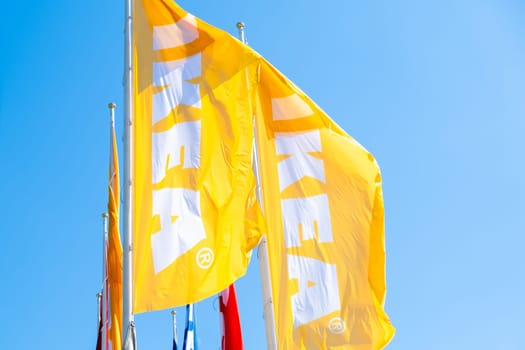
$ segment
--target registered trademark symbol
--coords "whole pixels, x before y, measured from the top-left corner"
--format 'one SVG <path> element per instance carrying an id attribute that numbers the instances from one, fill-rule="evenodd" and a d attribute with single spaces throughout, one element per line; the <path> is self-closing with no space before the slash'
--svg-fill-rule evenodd
<path id="1" fill-rule="evenodd" d="M 196 261 L 198 266 L 203 269 L 208 269 L 212 264 L 214 259 L 214 255 L 213 251 L 209 248 L 202 248 L 197 252 L 196 257 Z"/>
<path id="2" fill-rule="evenodd" d="M 341 334 L 345 332 L 346 326 L 345 322 L 339 317 L 335 317 L 337 318 L 333 318 L 329 321 L 328 326 L 329 331 L 333 334 Z"/>

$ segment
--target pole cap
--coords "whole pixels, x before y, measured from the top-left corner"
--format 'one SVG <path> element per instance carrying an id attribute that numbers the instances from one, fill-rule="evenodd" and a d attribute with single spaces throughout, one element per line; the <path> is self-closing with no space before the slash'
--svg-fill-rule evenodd
<path id="1" fill-rule="evenodd" d="M 172 310 L 171 313 L 172 315 L 176 315 L 176 311 L 174 310 Z"/>
<path id="2" fill-rule="evenodd" d="M 114 102 L 112 102 L 108 104 L 108 108 L 113 109 L 117 106 L 116 105 Z"/>
<path id="3" fill-rule="evenodd" d="M 107 213 L 102 213 L 102 218 L 108 218 L 109 216 L 109 214 Z"/>
<path id="4" fill-rule="evenodd" d="M 242 22 L 238 22 L 236 25 L 238 29 L 243 29 L 245 26 L 246 25 Z"/>

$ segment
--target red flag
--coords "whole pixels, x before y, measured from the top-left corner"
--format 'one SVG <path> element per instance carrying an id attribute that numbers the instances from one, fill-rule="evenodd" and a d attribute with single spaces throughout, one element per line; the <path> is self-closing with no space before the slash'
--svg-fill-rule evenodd
<path id="1" fill-rule="evenodd" d="M 239 315 L 237 305 L 236 295 L 234 285 L 232 284 L 220 294 L 219 299 L 221 317 L 222 337 L 222 350 L 243 350 L 242 334 Z"/>

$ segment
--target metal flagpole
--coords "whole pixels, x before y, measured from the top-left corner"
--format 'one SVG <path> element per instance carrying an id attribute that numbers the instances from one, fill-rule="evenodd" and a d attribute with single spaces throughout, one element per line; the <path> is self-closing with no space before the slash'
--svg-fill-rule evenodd
<path id="1" fill-rule="evenodd" d="M 264 316 L 267 345 L 267 350 L 276 350 L 277 348 L 275 320 L 271 290 L 271 283 L 268 258 L 267 240 L 264 234 L 258 247 L 258 255 L 263 298 L 263 312 Z M 255 138 L 253 150 L 254 158 L 254 169 L 256 180 L 257 195 L 261 208 L 264 214 L 264 207 L 262 197 L 262 190 L 260 173 L 259 168 L 259 159 L 257 149 L 257 129 L 255 121 L 255 113 L 253 114 L 254 124 L 254 134 Z M 247 45 L 244 28 L 245 28 L 245 24 L 238 21 L 237 26 L 239 33 L 239 38 L 242 43 Z M 247 88 L 249 89 L 249 80 L 248 69 L 246 69 Z M 252 110 L 250 101 L 250 110 Z"/>
<path id="2" fill-rule="evenodd" d="M 125 94 L 124 98 L 125 102 L 124 131 L 125 144 L 124 151 L 124 200 L 123 223 L 124 234 L 123 237 L 123 308 L 122 327 L 124 336 L 123 341 L 123 350 L 130 350 L 134 349 L 135 338 L 128 341 L 130 337 L 134 337 L 132 305 L 132 266 L 133 262 L 132 219 L 132 166 L 133 122 L 132 118 L 133 112 L 133 88 L 132 83 L 133 65 L 132 46 L 133 41 L 132 20 L 132 0 L 125 0 L 125 57 L 124 61 L 125 73 Z"/>
<path id="3" fill-rule="evenodd" d="M 107 221 L 109 217 L 107 213 L 102 213 L 103 223 L 103 260 L 102 267 L 103 271 L 103 275 L 102 296 L 101 294 L 102 302 L 102 350 L 108 350 L 108 340 L 107 336 L 108 332 L 108 304 L 107 271 Z"/>

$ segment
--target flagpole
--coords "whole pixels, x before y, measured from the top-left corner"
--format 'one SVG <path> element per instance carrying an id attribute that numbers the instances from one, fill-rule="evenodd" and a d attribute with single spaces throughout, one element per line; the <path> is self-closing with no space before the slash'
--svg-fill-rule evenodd
<path id="1" fill-rule="evenodd" d="M 107 275 L 107 221 L 109 217 L 107 213 L 102 213 L 103 223 L 103 243 L 102 247 L 103 255 L 102 271 L 103 275 L 102 293 L 101 297 L 102 301 L 102 338 L 103 350 L 108 350 L 108 340 L 107 336 L 108 326 L 108 304 Z"/>
<path id="2" fill-rule="evenodd" d="M 134 335 L 133 327 L 132 296 L 132 266 L 133 262 L 132 204 L 132 165 L 133 123 L 132 117 L 133 113 L 133 88 L 132 84 L 133 66 L 132 45 L 133 41 L 132 20 L 132 0 L 125 0 L 125 65 L 125 96 L 124 137 L 125 141 L 124 152 L 124 200 L 123 223 L 124 234 L 123 235 L 123 311 L 122 324 L 124 337 L 123 338 L 123 350 L 133 350 L 134 339 L 128 341 L 129 337 Z"/>
<path id="3" fill-rule="evenodd" d="M 271 291 L 271 281 L 269 267 L 267 243 L 266 235 L 264 235 L 261 240 L 258 247 L 258 252 L 260 275 L 262 287 L 263 301 L 263 312 L 265 323 L 265 330 L 268 350 L 277 350 L 276 331 L 273 302 Z M 257 195 L 261 208 L 264 214 L 264 209 L 262 197 L 262 192 L 258 152 L 257 149 L 257 129 L 256 124 L 254 121 L 254 146 L 253 148 Z M 237 26 L 239 33 L 239 38 L 242 43 L 247 45 L 247 41 L 245 35 L 245 24 L 242 22 L 238 22 Z M 246 72 L 247 87 L 249 90 L 249 76 Z M 255 120 L 255 113 L 253 113 L 253 119 Z M 250 110 L 254 110 L 250 106 Z"/>

